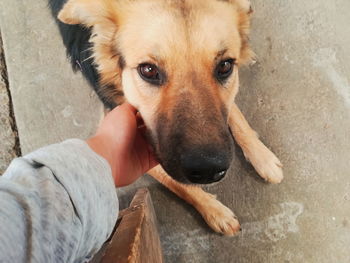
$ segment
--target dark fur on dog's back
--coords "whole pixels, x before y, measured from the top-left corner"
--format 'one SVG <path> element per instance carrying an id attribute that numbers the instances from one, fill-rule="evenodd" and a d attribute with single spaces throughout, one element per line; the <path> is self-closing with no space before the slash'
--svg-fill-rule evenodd
<path id="1" fill-rule="evenodd" d="M 103 102 L 105 107 L 111 109 L 116 106 L 115 102 L 107 98 L 100 92 L 99 77 L 98 73 L 91 57 L 92 53 L 91 49 L 92 45 L 89 41 L 91 34 L 91 29 L 84 27 L 80 25 L 68 25 L 61 22 L 57 19 L 57 15 L 67 1 L 68 0 L 49 0 L 49 5 L 53 16 L 59 27 L 60 32 L 65 46 L 67 50 L 67 54 L 71 60 L 72 66 L 74 71 L 80 70 L 84 76 L 88 81 L 98 95 L 101 101 Z"/>

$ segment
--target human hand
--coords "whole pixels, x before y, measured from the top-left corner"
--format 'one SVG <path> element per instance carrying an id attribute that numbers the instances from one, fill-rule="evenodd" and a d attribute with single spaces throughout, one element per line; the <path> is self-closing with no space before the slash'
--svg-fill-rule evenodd
<path id="1" fill-rule="evenodd" d="M 95 136 L 87 140 L 88 145 L 97 153 L 106 159 L 109 163 L 111 167 L 114 180 L 116 186 L 125 186 L 130 184 L 137 180 L 143 174 L 158 164 L 151 150 L 150 146 L 143 135 L 142 128 L 137 127 L 141 120 L 141 119 L 137 114 L 137 110 L 127 103 L 125 103 L 116 108 L 106 115 L 99 128 Z"/>

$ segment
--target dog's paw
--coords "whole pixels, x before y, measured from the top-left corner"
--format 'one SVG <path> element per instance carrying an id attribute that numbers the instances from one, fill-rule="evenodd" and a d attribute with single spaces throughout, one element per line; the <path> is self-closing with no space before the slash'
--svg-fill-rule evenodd
<path id="1" fill-rule="evenodd" d="M 244 154 L 247 159 L 253 166 L 259 175 L 268 182 L 276 184 L 280 183 L 283 179 L 283 173 L 282 168 L 283 166 L 278 158 L 259 140 L 258 140 L 248 147 L 246 147 Z"/>
<path id="2" fill-rule="evenodd" d="M 231 236 L 236 234 L 241 230 L 240 225 L 237 218 L 231 210 L 225 206 L 212 195 L 208 195 L 208 199 L 204 200 L 196 207 L 199 212 L 202 216 L 208 225 L 215 231 L 224 235 Z"/>

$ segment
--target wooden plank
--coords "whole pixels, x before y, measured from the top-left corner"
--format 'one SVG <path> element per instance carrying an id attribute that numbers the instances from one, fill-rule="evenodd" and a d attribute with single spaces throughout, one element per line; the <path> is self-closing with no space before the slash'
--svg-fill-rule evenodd
<path id="1" fill-rule="evenodd" d="M 159 263 L 163 262 L 162 250 L 157 228 L 157 224 L 154 209 L 149 192 L 146 188 L 137 191 L 137 192 L 130 205 L 130 207 L 120 212 L 119 219 L 119 224 L 110 241 L 103 249 L 103 255 L 98 255 L 101 259 L 98 261 L 94 260 L 93 262 L 108 263 L 137 263 L 146 262 Z"/>

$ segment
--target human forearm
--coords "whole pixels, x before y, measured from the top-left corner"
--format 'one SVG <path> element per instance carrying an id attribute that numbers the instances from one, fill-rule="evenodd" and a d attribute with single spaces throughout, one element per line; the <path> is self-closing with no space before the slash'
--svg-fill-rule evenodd
<path id="1" fill-rule="evenodd" d="M 82 259 L 96 252 L 108 237 L 113 229 L 117 217 L 118 203 L 111 174 L 110 168 L 106 161 L 93 152 L 84 141 L 72 140 L 64 143 L 48 146 L 13 162 L 0 180 L 0 261 L 8 259 L 12 262 L 30 261 L 28 257 L 37 262 L 72 262 L 78 259 Z M 12 254 L 8 250 L 9 246 L 14 250 Z M 13 259 L 14 254 L 18 257 L 19 261 Z"/>

